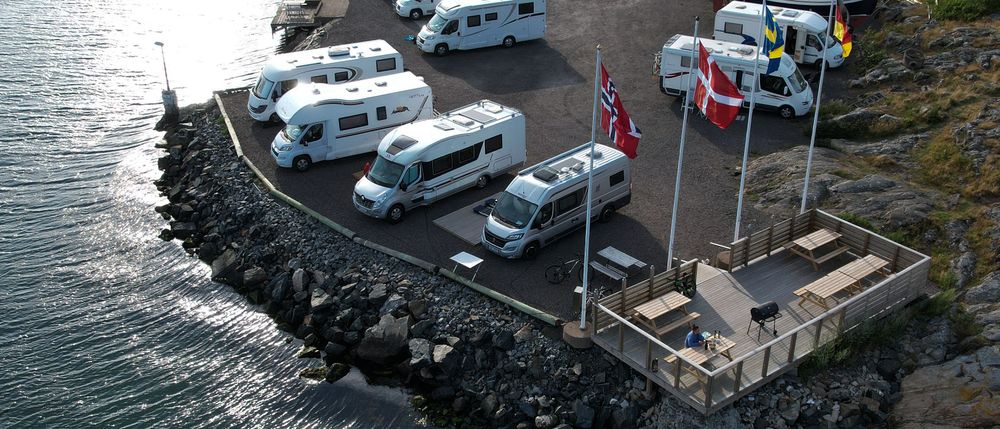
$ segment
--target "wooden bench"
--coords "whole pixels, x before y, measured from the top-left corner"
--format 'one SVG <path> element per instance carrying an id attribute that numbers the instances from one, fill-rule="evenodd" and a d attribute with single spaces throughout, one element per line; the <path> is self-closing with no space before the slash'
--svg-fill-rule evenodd
<path id="1" fill-rule="evenodd" d="M 676 320 L 664 326 L 658 326 L 655 331 L 658 337 L 662 336 L 664 334 L 680 327 L 685 324 L 689 325 L 701 315 L 696 312 L 691 312 Z"/>

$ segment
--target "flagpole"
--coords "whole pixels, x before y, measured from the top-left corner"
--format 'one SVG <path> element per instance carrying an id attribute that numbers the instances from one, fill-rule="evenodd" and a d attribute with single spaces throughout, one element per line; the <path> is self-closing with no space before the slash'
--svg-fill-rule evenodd
<path id="1" fill-rule="evenodd" d="M 750 103 L 746 129 L 745 144 L 741 167 L 741 175 L 736 218 L 733 242 L 737 241 L 739 237 L 742 213 L 748 157 L 753 113 L 755 105 L 755 95 L 757 91 L 760 73 L 759 68 L 759 58 L 761 54 L 759 50 L 755 49 L 756 54 L 754 62 L 754 80 L 751 92 Z M 760 24 L 760 30 L 757 47 L 762 49 L 765 29 L 765 11 L 767 7 L 766 0 L 763 0 L 762 4 Z"/>
<path id="2" fill-rule="evenodd" d="M 697 15 L 695 18 L 691 60 L 689 65 L 688 82 L 683 105 L 683 116 L 675 182 L 675 189 L 671 214 L 671 219 L 670 232 L 667 251 L 668 255 L 666 269 L 668 270 L 673 267 L 673 255 L 676 227 L 679 197 L 679 192 L 681 181 L 686 134 L 686 129 L 688 120 L 689 100 L 692 96 L 692 92 L 690 83 L 693 73 L 698 42 L 698 26 L 700 18 Z"/>
<path id="3" fill-rule="evenodd" d="M 592 195 L 593 175 L 598 105 L 601 80 L 600 68 L 601 66 L 601 59 L 600 44 L 596 48 L 594 97 L 592 119 L 592 127 L 590 143 L 590 150 L 586 200 L 585 246 L 583 258 L 583 265 L 581 268 L 583 271 L 583 285 L 581 297 L 580 324 L 580 331 L 586 331 L 586 314 L 589 280 L 589 256 L 591 229 Z"/>
<path id="4" fill-rule="evenodd" d="M 817 92 L 816 101 L 810 141 L 808 152 L 804 183 L 801 199 L 800 214 L 805 212 L 807 207 L 807 200 L 813 154 L 816 139 L 818 119 L 820 112 L 820 104 L 827 64 L 827 56 L 829 49 L 829 44 L 825 40 L 826 46 L 823 46 L 823 58 L 820 73 L 820 78 Z M 827 37 L 834 37 L 829 35 L 829 31 L 833 26 L 834 6 L 838 0 L 831 0 L 830 10 L 828 20 L 828 24 Z"/>

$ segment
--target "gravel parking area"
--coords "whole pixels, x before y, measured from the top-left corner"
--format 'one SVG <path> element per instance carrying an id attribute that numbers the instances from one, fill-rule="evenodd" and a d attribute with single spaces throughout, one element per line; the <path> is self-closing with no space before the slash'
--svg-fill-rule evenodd
<path id="1" fill-rule="evenodd" d="M 545 39 L 519 44 L 511 49 L 490 48 L 459 52 L 441 58 L 422 53 L 403 38 L 417 33 L 426 20 L 412 21 L 396 17 L 388 0 L 351 2 L 345 18 L 328 34 L 324 45 L 383 38 L 401 51 L 407 68 L 424 78 L 434 91 L 436 110 L 445 111 L 485 98 L 521 109 L 527 117 L 528 165 L 588 141 L 590 133 L 595 45 L 601 44 L 605 64 L 633 120 L 644 131 L 638 158 L 632 161 L 633 198 L 611 222 L 593 226 L 592 252 L 611 245 L 661 269 L 665 265 L 676 160 L 682 116 L 681 101 L 661 93 L 651 72 L 652 56 L 675 33 L 690 34 L 694 14 L 702 16 L 701 35 L 710 34 L 713 13 L 710 0 L 632 0 L 613 2 L 590 0 L 548 0 L 548 31 Z M 582 251 L 584 235 L 582 230 L 545 249 L 535 261 L 508 261 L 493 255 L 480 246 L 471 246 L 434 225 L 431 221 L 505 189 L 511 177 L 496 178 L 486 189 L 465 191 L 428 207 L 409 212 L 402 223 L 394 225 L 366 217 L 353 208 L 351 196 L 355 180 L 351 175 L 360 170 L 372 154 L 317 164 L 306 174 L 276 167 L 269 153 L 269 144 L 279 129 L 254 123 L 247 114 L 245 92 L 222 97 L 246 156 L 283 192 L 370 240 L 451 269 L 450 256 L 462 250 L 485 258 L 477 282 L 566 319 L 575 319 L 578 309 L 571 308 L 573 281 L 553 286 L 544 281 L 543 268 Z M 694 114 L 689 121 L 675 255 L 684 259 L 709 257 L 716 251 L 708 242 L 726 243 L 731 240 L 736 208 L 739 176 L 732 174 L 742 155 L 745 122 L 737 122 L 728 130 L 721 130 Z M 812 117 L 787 122 L 771 112 L 756 112 L 751 151 L 766 153 L 809 142 L 803 131 Z M 763 222 L 748 222 L 753 229 L 767 227 Z M 609 142 L 598 130 L 598 142 Z M 750 209 L 744 220 L 756 217 Z"/>

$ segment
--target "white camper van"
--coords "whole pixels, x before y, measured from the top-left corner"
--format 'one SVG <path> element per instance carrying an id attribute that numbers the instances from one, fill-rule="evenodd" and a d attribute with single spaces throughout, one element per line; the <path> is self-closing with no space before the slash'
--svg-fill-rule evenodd
<path id="1" fill-rule="evenodd" d="M 395 0 L 394 4 L 394 8 L 397 14 L 402 17 L 408 17 L 415 20 L 419 19 L 427 15 L 431 15 L 435 13 L 435 9 L 440 0 Z"/>
<path id="2" fill-rule="evenodd" d="M 440 115 L 436 118 L 407 124 L 395 129 L 384 138 L 378 148 L 378 156 L 367 173 L 355 186 L 353 199 L 355 207 L 364 214 L 397 223 L 408 209 L 427 204 L 473 186 L 484 188 L 492 178 L 523 165 L 526 156 L 524 115 L 519 111 L 488 100 L 483 100 Z"/>
<path id="3" fill-rule="evenodd" d="M 546 0 L 441 0 L 436 9 L 435 15 L 420 31 L 415 41 L 417 46 L 425 52 L 433 52 L 442 57 L 452 50 L 463 50 L 494 46 L 511 47 L 518 42 L 542 38 L 546 30 Z"/>
<path id="4" fill-rule="evenodd" d="M 769 6 L 784 35 L 785 43 L 784 52 L 789 55 L 798 63 L 820 66 L 824 50 L 827 51 L 827 65 L 832 68 L 840 67 L 844 62 L 842 45 L 833 37 L 828 36 L 828 21 L 815 12 Z M 760 16 L 763 5 L 739 1 L 733 1 L 718 11 L 715 19 L 714 38 L 718 40 L 758 46 L 756 39 L 760 36 Z"/>
<path id="5" fill-rule="evenodd" d="M 252 118 L 258 121 L 275 121 L 279 118 L 274 113 L 275 103 L 286 93 L 299 84 L 312 83 L 326 83 L 333 84 L 404 72 L 404 68 L 402 56 L 384 40 L 369 41 L 276 55 L 265 63 L 257 82 L 249 93 L 248 109 Z"/>
<path id="6" fill-rule="evenodd" d="M 586 223 L 586 199 L 591 146 L 587 143 L 556 156 L 520 172 L 498 199 L 485 225 L 481 238 L 482 245 L 491 252 L 507 258 L 535 258 L 540 249 L 569 234 Z M 628 160 L 624 153 L 614 148 L 598 144 L 595 149 L 593 182 L 592 211 L 594 218 L 603 221 L 609 220 L 615 211 L 628 204 L 631 198 L 631 180 Z"/>
<path id="7" fill-rule="evenodd" d="M 754 79 L 754 65 L 759 56 L 758 66 L 761 73 L 754 107 L 778 111 L 781 116 L 787 119 L 807 114 L 814 100 L 811 89 L 794 62 L 787 54 L 783 54 L 778 71 L 770 75 L 763 74 L 767 68 L 768 58 L 755 47 L 741 44 L 708 39 L 698 39 L 712 56 L 726 75 L 740 90 L 745 97 L 744 107 L 748 108 L 750 104 L 750 94 Z M 693 37 L 684 35 L 674 35 L 664 45 L 661 52 L 654 59 L 654 73 L 659 76 L 661 91 L 670 95 L 681 96 L 696 86 L 698 65 L 697 48 L 695 48 L 695 76 L 688 75 L 692 55 Z"/>
<path id="8" fill-rule="evenodd" d="M 313 84 L 302 85 L 290 91 L 277 103 L 276 112 L 287 125 L 273 140 L 271 150 L 278 166 L 305 171 L 315 162 L 340 158 L 374 151 L 383 137 L 397 127 L 414 121 L 433 117 L 432 90 L 422 79 L 408 72 L 358 81 L 343 85 Z"/>

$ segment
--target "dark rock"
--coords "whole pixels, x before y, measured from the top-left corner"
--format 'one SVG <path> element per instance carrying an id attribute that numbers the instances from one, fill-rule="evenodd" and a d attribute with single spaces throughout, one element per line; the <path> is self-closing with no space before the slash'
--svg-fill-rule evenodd
<path id="1" fill-rule="evenodd" d="M 408 309 L 411 315 L 418 319 L 422 317 L 426 313 L 427 307 L 426 300 L 422 299 L 416 299 L 408 302 Z"/>
<path id="2" fill-rule="evenodd" d="M 308 291 L 298 291 L 293 294 L 293 298 L 294 302 L 298 303 L 302 303 L 308 299 L 310 295 Z"/>
<path id="3" fill-rule="evenodd" d="M 412 326 L 410 329 L 411 332 L 414 337 L 425 337 L 425 334 L 429 334 L 429 328 L 435 323 L 430 320 L 421 320 Z"/>
<path id="4" fill-rule="evenodd" d="M 243 272 L 242 279 L 242 285 L 246 288 L 254 288 L 266 282 L 267 278 L 266 272 L 262 268 L 254 266 Z"/>
<path id="5" fill-rule="evenodd" d="M 368 296 L 368 301 L 374 306 L 379 307 L 386 301 L 387 293 L 386 287 L 387 285 L 383 283 L 375 284 Z"/>
<path id="6" fill-rule="evenodd" d="M 331 341 L 326 344 L 324 351 L 329 358 L 339 358 L 344 356 L 347 352 L 348 348 L 336 342 Z"/>
<path id="7" fill-rule="evenodd" d="M 397 294 L 392 294 L 384 303 L 381 307 L 379 311 L 379 316 L 383 316 L 387 314 L 392 314 L 397 310 L 406 306 L 407 302 L 403 297 Z"/>
<path id="8" fill-rule="evenodd" d="M 495 347 L 505 351 L 509 351 L 514 349 L 515 345 L 515 340 L 512 333 L 507 330 L 502 331 L 493 338 L 493 344 Z"/>
<path id="9" fill-rule="evenodd" d="M 318 367 L 308 368 L 300 371 L 299 377 L 304 378 L 316 380 L 324 380 L 327 376 L 327 367 L 323 366 Z"/>
<path id="10" fill-rule="evenodd" d="M 175 237 L 182 240 L 188 238 L 192 236 L 198 232 L 198 227 L 194 223 L 188 222 L 171 222 L 171 230 L 174 236 Z"/>
<path id="11" fill-rule="evenodd" d="M 576 416 L 576 426 L 582 429 L 590 429 L 593 425 L 593 420 L 595 415 L 595 411 L 580 400 L 576 400 L 573 405 L 573 410 Z"/>
<path id="12" fill-rule="evenodd" d="M 306 286 L 310 281 L 308 273 L 304 269 L 300 268 L 294 271 L 292 275 L 292 287 L 296 292 L 300 292 L 305 290 Z"/>
<path id="13" fill-rule="evenodd" d="M 454 399 L 452 403 L 452 409 L 454 412 L 462 414 L 467 410 L 469 401 L 465 396 L 461 396 Z"/>
<path id="14" fill-rule="evenodd" d="M 433 361 L 445 374 L 454 375 L 460 368 L 461 358 L 460 353 L 456 352 L 451 346 L 445 345 L 435 345 L 433 351 Z"/>
<path id="15" fill-rule="evenodd" d="M 430 396 L 432 400 L 439 401 L 447 400 L 455 397 L 455 390 L 450 386 L 442 386 L 435 389 L 431 391 Z"/>
<path id="16" fill-rule="evenodd" d="M 303 341 L 305 346 L 310 347 L 316 347 L 320 341 L 318 337 L 313 332 L 308 334 L 304 335 Z M 303 326 L 306 327 L 308 326 Z"/>
<path id="17" fill-rule="evenodd" d="M 348 345 L 354 345 L 358 343 L 361 339 L 361 334 L 356 331 L 349 331 L 344 334 L 343 339 L 344 343 Z"/>
<path id="18" fill-rule="evenodd" d="M 303 346 L 297 354 L 297 358 L 320 358 L 320 350 L 314 347 L 308 346 Z"/>
<path id="19" fill-rule="evenodd" d="M 473 345 L 480 346 L 485 344 L 492 339 L 492 332 L 488 330 L 484 329 L 476 332 L 470 337 L 470 341 Z"/>
<path id="20" fill-rule="evenodd" d="M 164 228 L 166 229 L 162 229 L 159 235 L 159 238 L 164 241 L 169 241 L 173 240 L 174 236 L 171 230 Z"/>
<path id="21" fill-rule="evenodd" d="M 350 366 L 342 363 L 337 362 L 332 364 L 326 374 L 325 379 L 328 382 L 332 383 L 337 381 L 347 375 L 350 371 Z"/>
<path id="22" fill-rule="evenodd" d="M 901 363 L 898 359 L 892 358 L 884 359 L 879 361 L 876 367 L 878 373 L 886 380 L 895 380 L 898 372 L 901 367 Z"/>
<path id="23" fill-rule="evenodd" d="M 483 398 L 480 404 L 480 408 L 485 416 L 493 416 L 498 407 L 499 403 L 497 398 L 495 394 L 491 393 Z"/>
<path id="24" fill-rule="evenodd" d="M 558 417 L 551 414 L 536 416 L 534 420 L 535 426 L 539 429 L 550 429 L 555 427 L 559 422 Z"/>
<path id="25" fill-rule="evenodd" d="M 418 371 L 423 368 L 428 367 L 432 362 L 432 349 L 433 345 L 429 340 L 418 338 L 414 338 L 409 341 L 409 349 L 411 357 L 409 364 L 411 371 Z"/>
<path id="26" fill-rule="evenodd" d="M 525 402 L 520 402 L 518 405 L 518 410 L 527 417 L 532 418 L 536 417 L 537 413 L 534 406 L 532 404 Z"/>
<path id="27" fill-rule="evenodd" d="M 337 298 L 329 295 L 324 289 L 318 288 L 313 291 L 310 302 L 310 307 L 313 312 L 322 311 L 327 309 L 333 305 Z"/>
<path id="28" fill-rule="evenodd" d="M 357 351 L 358 357 L 371 362 L 383 365 L 389 364 L 402 353 L 408 342 L 408 335 L 407 318 L 396 318 L 390 315 L 385 315 L 380 319 L 378 324 L 366 330 L 365 334 Z"/>
<path id="29" fill-rule="evenodd" d="M 238 264 L 236 252 L 232 249 L 227 249 L 224 253 L 212 262 L 212 279 L 219 279 L 231 274 Z"/>

